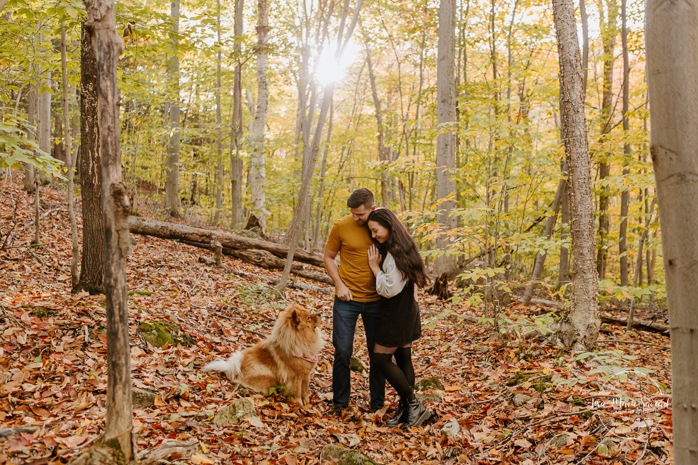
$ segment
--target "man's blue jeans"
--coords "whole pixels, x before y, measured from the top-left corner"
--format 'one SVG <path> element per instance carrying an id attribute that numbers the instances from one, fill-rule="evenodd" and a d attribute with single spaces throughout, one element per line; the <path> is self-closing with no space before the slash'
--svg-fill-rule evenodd
<path id="1" fill-rule="evenodd" d="M 332 341 L 335 349 L 333 367 L 333 403 L 335 408 L 345 408 L 349 405 L 351 385 L 350 359 L 353 353 L 353 341 L 358 317 L 361 316 L 365 330 L 369 356 L 373 354 L 380 313 L 380 301 L 370 302 L 342 301 L 335 296 L 333 311 L 333 326 Z M 371 359 L 369 372 L 370 406 L 372 410 L 383 408 L 385 397 L 385 378 Z"/>

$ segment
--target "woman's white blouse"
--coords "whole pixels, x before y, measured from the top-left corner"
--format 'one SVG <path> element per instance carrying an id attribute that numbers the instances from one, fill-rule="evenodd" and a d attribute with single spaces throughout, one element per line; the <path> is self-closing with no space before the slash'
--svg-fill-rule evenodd
<path id="1" fill-rule="evenodd" d="M 397 267 L 393 256 L 389 253 L 387 253 L 381 270 L 376 277 L 376 289 L 379 295 L 387 298 L 394 297 L 402 291 L 406 283 L 406 279 L 402 273 Z"/>

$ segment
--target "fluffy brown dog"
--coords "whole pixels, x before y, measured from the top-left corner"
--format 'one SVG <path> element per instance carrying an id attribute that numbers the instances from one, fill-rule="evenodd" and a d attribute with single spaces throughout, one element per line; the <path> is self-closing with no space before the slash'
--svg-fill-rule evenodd
<path id="1" fill-rule="evenodd" d="M 324 339 L 320 329 L 321 320 L 319 315 L 311 313 L 299 305 L 293 304 L 280 313 L 275 323 L 270 337 L 250 348 L 235 353 L 226 360 L 218 360 L 206 365 L 204 371 L 221 371 L 231 380 L 260 393 L 267 394 L 272 387 L 282 385 L 287 388 L 286 394 L 305 405 L 309 403 L 309 383 L 311 374 L 317 362 L 317 357 L 324 343 Z"/>

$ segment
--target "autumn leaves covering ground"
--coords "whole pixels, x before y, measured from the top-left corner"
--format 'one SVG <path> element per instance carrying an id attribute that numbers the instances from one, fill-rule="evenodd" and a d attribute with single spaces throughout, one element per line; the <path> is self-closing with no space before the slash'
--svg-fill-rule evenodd
<path id="1" fill-rule="evenodd" d="M 517 304 L 505 310 L 507 320 L 497 328 L 485 321 L 473 323 L 463 316 L 484 317 L 484 311 L 420 296 L 425 335 L 414 348 L 418 378 L 436 377 L 442 385 L 420 392 L 436 416 L 427 426 L 407 431 L 386 427 L 383 422 L 393 410 L 371 414 L 367 408 L 367 373 L 354 372 L 352 406 L 341 419 L 322 414 L 330 407 L 332 344 L 325 347 L 311 384 L 311 407 L 303 408 L 284 402 L 282 396 L 252 396 L 258 416 L 230 426 L 218 426 L 211 420 L 218 410 L 244 395 L 220 375 L 200 371 L 203 363 L 253 344 L 269 332 L 278 309 L 292 300 L 324 314 L 326 335 L 330 334 L 331 299 L 329 293 L 288 289 L 283 299 L 274 298 L 265 280 L 234 273 L 241 271 L 268 279 L 275 274 L 224 256 L 222 267 L 204 266 L 198 258 L 208 252 L 171 241 L 136 236 L 128 267 L 133 386 L 158 393 L 153 406 L 133 410 L 138 450 L 153 449 L 167 440 L 198 441 L 194 454 L 186 459 L 169 456 L 171 463 L 271 463 L 288 464 L 319 463 L 323 447 L 330 443 L 361 451 L 377 463 L 622 463 L 671 463 L 671 402 L 668 396 L 670 354 L 666 336 L 604 325 L 597 353 L 570 355 L 551 345 L 521 337 L 535 327 L 533 318 L 545 309 Z M 92 444 L 103 429 L 105 416 L 106 366 L 105 306 L 103 296 L 70 293 L 70 234 L 67 209 L 61 192 L 48 190 L 42 195 L 41 248 L 28 247 L 33 237 L 31 199 L 6 178 L 0 181 L 0 244 L 12 230 L 11 243 L 0 255 L 0 463 L 65 463 Z M 141 323 L 164 321 L 179 329 L 181 343 L 158 348 L 145 341 Z M 356 343 L 359 359 L 368 363 L 362 339 Z M 396 395 L 389 387 L 388 400 L 394 405 Z"/>

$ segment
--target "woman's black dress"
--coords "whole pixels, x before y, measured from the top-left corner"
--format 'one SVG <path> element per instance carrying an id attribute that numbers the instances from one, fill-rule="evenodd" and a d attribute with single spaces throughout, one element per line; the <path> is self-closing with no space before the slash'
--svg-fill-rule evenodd
<path id="1" fill-rule="evenodd" d="M 390 298 L 381 297 L 381 317 L 375 342 L 385 347 L 397 347 L 404 346 L 421 337 L 421 325 L 419 308 L 417 303 L 414 298 L 414 284 L 408 281 L 400 293 Z"/>

